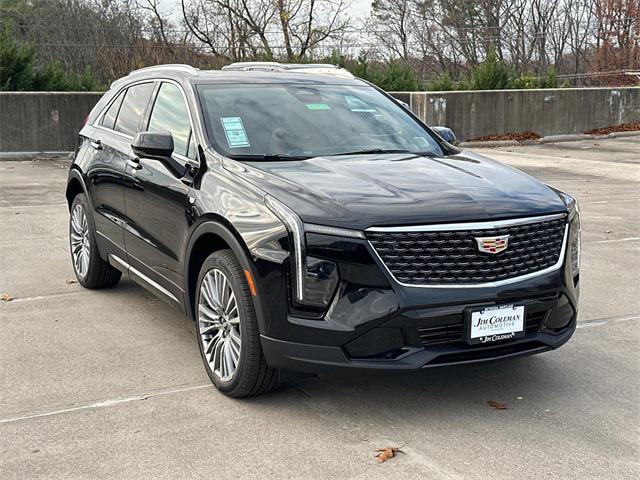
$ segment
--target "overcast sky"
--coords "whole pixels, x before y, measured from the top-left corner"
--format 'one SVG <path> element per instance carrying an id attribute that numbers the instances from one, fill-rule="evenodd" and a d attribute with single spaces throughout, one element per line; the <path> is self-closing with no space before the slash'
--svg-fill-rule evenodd
<path id="1" fill-rule="evenodd" d="M 350 13 L 355 17 L 366 17 L 370 13 L 372 0 L 351 0 L 351 4 Z M 180 0 L 161 0 L 161 3 L 167 13 L 171 12 L 172 19 L 181 18 L 181 11 Z"/>
<path id="2" fill-rule="evenodd" d="M 372 0 L 352 0 L 352 4 L 351 8 L 353 16 L 358 16 L 363 17 L 367 16 L 370 12 L 371 8 Z"/>

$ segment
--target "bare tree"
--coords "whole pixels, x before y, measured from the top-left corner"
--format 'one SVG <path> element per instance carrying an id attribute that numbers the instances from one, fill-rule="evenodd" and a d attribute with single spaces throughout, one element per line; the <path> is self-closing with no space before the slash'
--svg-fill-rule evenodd
<path id="1" fill-rule="evenodd" d="M 197 40 L 208 46 L 213 53 L 233 59 L 241 59 L 250 57 L 267 59 L 284 58 L 290 61 L 304 60 L 312 50 L 328 39 L 339 39 L 350 25 L 350 20 L 346 14 L 347 0 L 193 0 L 189 5 L 182 0 L 183 14 L 187 26 Z"/>
<path id="2" fill-rule="evenodd" d="M 390 53 L 392 57 L 408 60 L 411 55 L 410 43 L 412 39 L 411 31 L 414 29 L 415 24 L 412 23 L 412 10 L 415 5 L 415 0 L 374 0 L 372 4 L 372 18 L 370 23 L 373 37 L 385 47 Z"/>
<path id="3" fill-rule="evenodd" d="M 173 30 L 170 22 L 160 10 L 160 0 L 136 0 L 136 3 L 142 12 L 148 12 L 150 18 L 148 22 L 154 32 L 162 43 L 170 49 L 173 41 L 169 39 L 169 31 Z"/>
<path id="4" fill-rule="evenodd" d="M 287 60 L 292 61 L 304 60 L 309 52 L 326 40 L 338 38 L 350 25 L 350 19 L 346 14 L 347 3 L 343 0 L 332 0 L 323 2 L 316 0 L 276 0 L 275 4 L 280 24 L 281 34 L 284 40 Z"/>

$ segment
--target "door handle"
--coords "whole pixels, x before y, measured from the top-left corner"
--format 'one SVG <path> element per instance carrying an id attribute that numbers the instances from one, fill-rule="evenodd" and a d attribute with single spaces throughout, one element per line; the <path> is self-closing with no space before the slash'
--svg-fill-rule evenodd
<path id="1" fill-rule="evenodd" d="M 102 150 L 103 148 L 101 141 L 102 140 L 97 139 L 90 142 L 90 146 L 96 150 Z"/>

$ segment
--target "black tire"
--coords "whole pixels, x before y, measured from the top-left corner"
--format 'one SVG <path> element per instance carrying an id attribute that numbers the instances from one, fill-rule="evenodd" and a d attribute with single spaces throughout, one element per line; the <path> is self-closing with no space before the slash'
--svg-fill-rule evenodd
<path id="1" fill-rule="evenodd" d="M 117 284 L 121 277 L 121 272 L 114 268 L 100 257 L 96 240 L 95 227 L 88 201 L 85 194 L 81 193 L 74 198 L 71 208 L 71 212 L 69 224 L 70 250 L 74 272 L 78 281 L 83 287 L 91 289 L 100 289 L 113 287 Z M 88 260 L 88 268 L 84 274 L 79 272 L 74 259 L 72 239 L 73 228 L 72 224 L 73 218 L 73 214 L 77 206 L 81 207 L 86 219 L 87 225 L 87 237 L 89 249 Z"/>
<path id="2" fill-rule="evenodd" d="M 202 266 L 197 280 L 194 310 L 194 317 L 196 321 L 196 334 L 200 352 L 207 372 L 212 382 L 220 391 L 229 396 L 238 398 L 254 396 L 275 390 L 280 384 L 280 378 L 279 371 L 268 366 L 262 352 L 259 328 L 251 294 L 242 267 L 231 250 L 221 250 L 213 253 L 207 257 Z M 230 380 L 224 381 L 213 371 L 205 354 L 202 337 L 200 333 L 201 323 L 199 319 L 199 307 L 201 300 L 201 286 L 206 274 L 217 269 L 224 274 L 236 299 L 238 310 L 241 344 L 239 359 L 234 375 Z"/>

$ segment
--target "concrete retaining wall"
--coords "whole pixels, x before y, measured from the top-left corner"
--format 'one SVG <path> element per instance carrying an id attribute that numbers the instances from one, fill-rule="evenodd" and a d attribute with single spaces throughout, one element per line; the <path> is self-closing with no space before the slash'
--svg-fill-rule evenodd
<path id="1" fill-rule="evenodd" d="M 446 126 L 454 130 L 459 140 L 463 141 L 487 135 L 532 131 L 544 136 L 563 134 L 582 133 L 591 129 L 629 123 L 640 122 L 640 86 L 619 88 L 593 88 L 483 91 L 439 92 L 400 92 L 393 95 L 411 105 L 412 111 L 428 124 Z"/>
<path id="2" fill-rule="evenodd" d="M 34 152 L 57 151 L 72 151 L 77 143 L 77 134 L 91 109 L 101 97 L 103 93 L 79 92 L 0 92 L 0 152 Z"/>
<path id="3" fill-rule="evenodd" d="M 429 125 L 442 125 L 452 128 L 461 142 L 486 135 L 532 131 L 544 136 L 563 134 L 580 133 L 591 129 L 625 123 L 640 122 L 640 87 L 614 88 L 478 91 L 448 92 L 400 92 L 392 94 L 410 104 L 413 111 Z M 102 94 L 78 92 L 0 92 L 0 152 L 22 152 L 73 151 L 77 141 L 77 134 L 86 116 Z"/>

